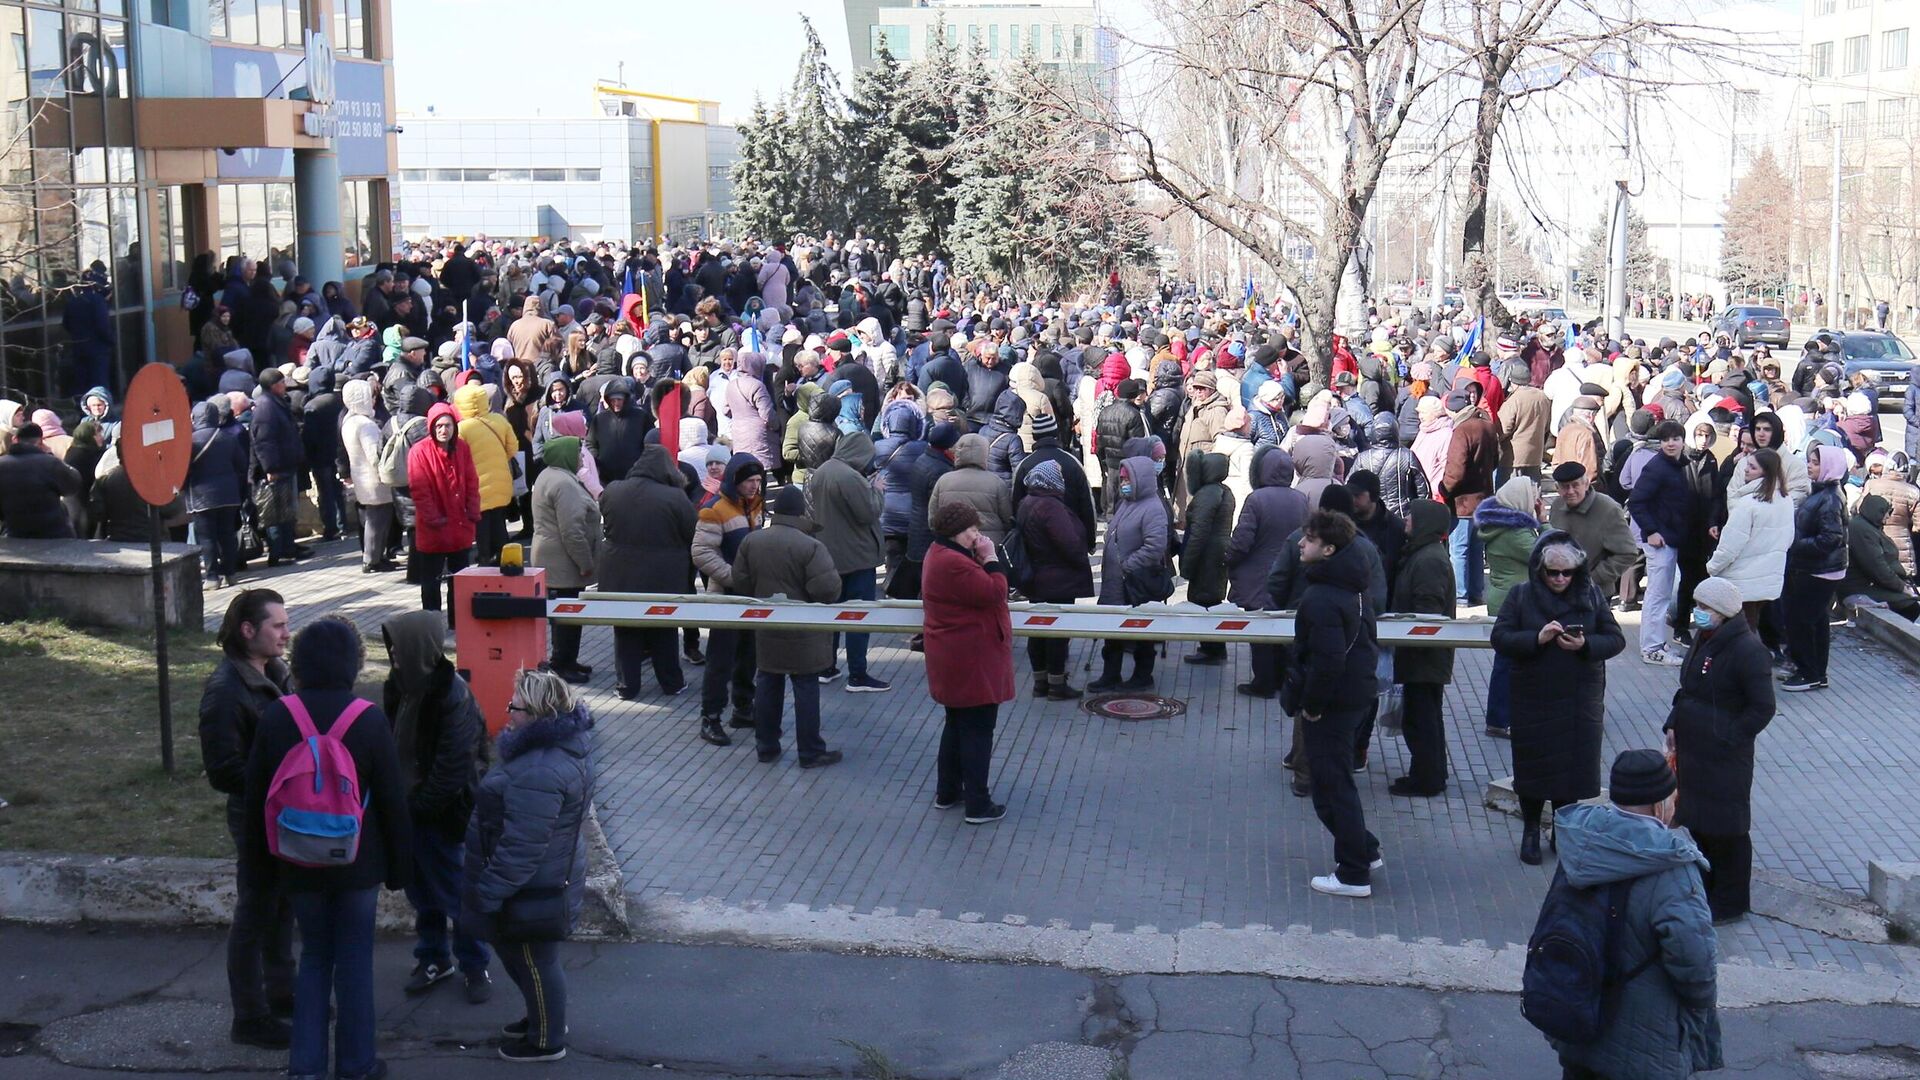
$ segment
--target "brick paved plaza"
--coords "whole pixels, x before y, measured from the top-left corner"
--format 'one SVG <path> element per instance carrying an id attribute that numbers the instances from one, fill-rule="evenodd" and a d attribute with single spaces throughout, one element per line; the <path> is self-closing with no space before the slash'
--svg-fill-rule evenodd
<path id="1" fill-rule="evenodd" d="M 998 826 L 970 827 L 931 806 L 939 711 L 927 698 L 922 664 L 901 639 L 875 639 L 870 665 L 892 693 L 849 695 L 840 681 L 822 689 L 826 741 L 848 755 L 844 765 L 815 772 L 755 762 L 750 738 L 716 749 L 695 738 L 698 692 L 661 699 L 649 678 L 640 701 L 622 702 L 612 693 L 611 631 L 588 629 L 581 659 L 597 668 L 587 694 L 598 718 L 599 814 L 636 900 L 707 900 L 747 908 L 806 907 L 1118 931 L 1264 926 L 1452 944 L 1524 942 L 1552 870 L 1517 862 L 1518 821 L 1482 805 L 1487 781 L 1508 774 L 1505 744 L 1481 734 L 1488 652 L 1462 651 L 1447 699 L 1452 786 L 1442 799 L 1389 798 L 1386 783 L 1406 770 L 1404 743 L 1381 736 L 1360 787 L 1371 828 L 1381 836 L 1387 865 L 1369 902 L 1313 894 L 1307 880 L 1331 867 L 1331 845 L 1306 800 L 1291 796 L 1280 762 L 1290 734 L 1276 706 L 1233 693 L 1246 676 L 1244 648 L 1226 668 L 1181 664 L 1186 646 L 1174 642 L 1160 666 L 1160 692 L 1187 701 L 1187 715 L 1164 721 L 1116 722 L 1024 694 L 1003 709 L 994 752 L 994 792 L 1011 810 Z M 1781 697 L 1779 715 L 1759 741 L 1753 832 L 1758 870 L 1863 896 L 1868 858 L 1920 859 L 1920 810 L 1907 795 L 1920 755 L 1912 739 L 1915 668 L 1857 634 L 1836 628 L 1831 691 Z M 249 575 L 249 581 L 285 586 L 297 623 L 336 612 L 373 631 L 385 617 L 417 606 L 417 591 L 395 575 L 363 576 L 345 544 L 298 569 Z M 1758 914 L 1719 932 L 1726 957 L 1764 966 L 1907 972 L 1900 949 L 1835 938 Z M 1676 672 L 1640 664 L 1629 649 L 1610 669 L 1607 751 L 1657 744 Z M 228 594 L 210 593 L 207 618 L 216 623 Z M 1075 643 L 1076 667 L 1092 646 Z"/>

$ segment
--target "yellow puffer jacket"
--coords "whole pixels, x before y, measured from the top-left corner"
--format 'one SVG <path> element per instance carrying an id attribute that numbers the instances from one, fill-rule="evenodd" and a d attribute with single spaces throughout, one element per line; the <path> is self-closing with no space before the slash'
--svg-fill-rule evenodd
<path id="1" fill-rule="evenodd" d="M 504 507 L 513 501 L 513 480 L 508 459 L 519 450 L 518 440 L 506 418 L 491 410 L 491 400 L 488 390 L 480 384 L 470 384 L 456 390 L 453 395 L 453 404 L 461 418 L 458 427 L 459 435 L 469 448 L 479 481 L 481 508 L 483 512 Z"/>

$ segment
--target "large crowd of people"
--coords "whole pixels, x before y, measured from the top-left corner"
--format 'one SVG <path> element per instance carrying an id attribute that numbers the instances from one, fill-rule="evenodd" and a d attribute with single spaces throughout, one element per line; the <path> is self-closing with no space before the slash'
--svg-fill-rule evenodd
<path id="1" fill-rule="evenodd" d="M 1881 432 L 1880 391 L 1817 334 L 1796 357 L 1733 347 L 1707 331 L 1683 342 L 1521 319 L 1505 329 L 1463 314 L 1379 303 L 1334 341 L 1323 377 L 1283 305 L 1246 304 L 1173 283 L 1129 299 L 1117 277 L 1079 299 L 1018 297 L 864 238 L 623 245 L 417 242 L 366 280 L 358 299 L 294 278 L 282 294 L 248 259 L 195 268 L 197 352 L 176 366 L 196 405 L 187 488 L 160 525 L 203 549 L 205 580 L 227 588 L 261 558 L 300 564 L 299 510 L 310 497 L 323 543 L 360 524 L 361 570 L 403 573 L 438 614 L 449 575 L 494 563 L 517 536 L 556 597 L 592 589 L 815 600 L 921 599 L 926 631 L 912 645 L 944 710 L 936 802 L 973 825 L 1006 815 L 990 791 L 991 739 L 1000 706 L 1019 693 L 1007 598 L 1297 611 L 1292 646 L 1252 645 L 1240 692 L 1297 718 L 1287 765 L 1334 840 L 1334 870 L 1311 885 L 1325 894 L 1371 896 L 1383 862 L 1354 778 L 1381 723 L 1398 723 L 1412 757 L 1394 796 L 1429 798 L 1448 786 L 1445 649 L 1380 649 L 1373 627 L 1383 612 L 1496 618 L 1485 712 L 1472 726 L 1509 743 L 1522 812 L 1521 860 L 1600 826 L 1542 820 L 1600 792 L 1608 658 L 1679 668 L 1665 754 L 1685 778 L 1631 812 L 1692 827 L 1701 912 L 1735 919 L 1747 908 L 1754 742 L 1774 712 L 1774 693 L 1828 687 L 1828 628 L 1842 602 L 1920 614 L 1914 591 L 1920 385 L 1907 387 L 1904 446 Z M 572 889 L 590 721 L 571 690 L 597 674 L 581 661 L 579 627 L 555 627 L 548 662 L 522 677 L 491 771 L 473 707 L 442 654 L 445 613 L 387 623 L 388 690 L 343 740 L 372 796 L 352 867 L 296 871 L 276 890 L 261 835 L 268 785 L 299 732 L 341 714 L 361 650 L 350 626 L 321 621 L 294 642 L 290 684 L 277 594 L 241 589 L 222 632 L 228 658 L 202 707 L 209 776 L 228 799 L 243 870 L 230 967 L 237 1039 L 292 1046 L 294 1074 L 324 1072 L 324 1009 L 307 994 L 338 994 L 341 1024 L 365 1013 L 371 896 L 404 885 L 422 916 L 414 994 L 457 971 L 484 1001 L 488 940 L 529 1000 L 509 1055 L 542 1060 L 564 1052 L 564 987 L 551 939 L 517 939 L 501 929 L 501 904 L 556 875 Z M 759 761 L 781 759 L 791 691 L 796 759 L 803 769 L 842 761 L 828 748 L 821 690 L 884 694 L 863 634 L 616 629 L 611 687 L 623 700 L 692 689 L 699 668 L 698 730 L 688 734 L 726 747 L 751 729 Z M 116 402 L 107 387 L 72 402 L 0 403 L 0 522 L 14 536 L 146 540 L 156 520 L 118 472 Z M 1030 639 L 1024 650 L 1033 698 L 1072 703 L 1088 692 L 1150 693 L 1166 683 L 1155 642 L 1104 641 L 1093 680 L 1074 686 L 1068 639 Z M 303 929 L 291 1033 L 272 1018 L 293 986 L 286 949 L 290 910 Z M 341 1076 L 371 1076 L 371 1042 L 337 1042 Z M 1199 644 L 1180 659 L 1200 667 L 1229 662 L 1228 646 Z"/>

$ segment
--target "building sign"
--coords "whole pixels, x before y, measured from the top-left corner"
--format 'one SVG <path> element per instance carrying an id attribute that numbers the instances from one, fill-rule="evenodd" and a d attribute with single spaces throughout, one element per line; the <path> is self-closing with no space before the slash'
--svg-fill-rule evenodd
<path id="1" fill-rule="evenodd" d="M 335 55 L 330 43 L 324 33 L 308 29 L 305 33 L 305 60 L 308 85 L 309 99 L 318 105 L 332 105 L 335 100 Z"/>
<path id="2" fill-rule="evenodd" d="M 289 88 L 300 88 L 303 76 L 316 104 L 308 134 L 334 138 L 342 177 L 385 177 L 388 173 L 386 79 L 383 63 L 336 58 L 313 69 L 322 72 L 316 88 L 308 54 L 217 46 L 211 49 L 214 72 L 215 97 L 285 97 Z M 242 148 L 232 154 L 218 153 L 218 173 L 222 179 L 291 179 L 293 174 L 291 149 Z"/>

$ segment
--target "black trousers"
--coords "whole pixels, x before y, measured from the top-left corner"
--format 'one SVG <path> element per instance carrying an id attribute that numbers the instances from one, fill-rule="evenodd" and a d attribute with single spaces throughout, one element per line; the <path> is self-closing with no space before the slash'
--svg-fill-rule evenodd
<path id="1" fill-rule="evenodd" d="M 1703 875 L 1711 913 L 1715 920 L 1737 917 L 1749 912 L 1752 863 L 1752 846 L 1750 834 L 1705 834 L 1694 832 L 1694 839 L 1711 866 Z"/>
<path id="2" fill-rule="evenodd" d="M 671 629 L 622 628 L 614 629 L 614 651 L 617 688 L 622 693 L 636 693 L 641 683 L 643 666 L 650 659 L 657 682 L 665 693 L 673 693 L 685 685 L 676 644 L 676 633 Z"/>
<path id="3" fill-rule="evenodd" d="M 792 683 L 795 708 L 794 731 L 796 749 L 801 762 L 810 761 L 828 750 L 821 735 L 819 703 L 821 685 L 817 672 L 793 675 L 761 671 L 756 674 L 757 683 L 752 704 L 757 750 L 762 753 L 777 752 L 781 747 L 782 725 L 786 683 Z"/>
<path id="4" fill-rule="evenodd" d="M 1784 594 L 1787 646 L 1792 663 L 1799 674 L 1811 679 L 1826 680 L 1830 643 L 1830 611 L 1838 581 L 1818 578 L 1805 573 L 1788 572 L 1784 586 Z"/>
<path id="5" fill-rule="evenodd" d="M 1135 662 L 1132 678 L 1151 678 L 1154 672 L 1156 643 L 1151 641 L 1107 640 L 1102 645 L 1103 675 L 1119 675 L 1123 659 L 1130 652 Z"/>
<path id="6" fill-rule="evenodd" d="M 1297 720 L 1304 728 L 1304 745 L 1315 813 L 1334 839 L 1335 874 L 1342 883 L 1353 885 L 1370 884 L 1370 863 L 1379 855 L 1379 839 L 1366 828 L 1363 808 L 1353 777 L 1354 748 L 1357 728 L 1364 710 L 1330 712 L 1317 721 Z"/>
<path id="7" fill-rule="evenodd" d="M 1275 692 L 1285 683 L 1289 662 L 1289 654 L 1287 648 L 1281 644 L 1249 644 L 1250 658 L 1251 682 L 1255 689 L 1268 693 Z"/>
<path id="8" fill-rule="evenodd" d="M 1439 791 L 1444 789 L 1448 776 L 1447 753 L 1443 717 L 1443 685 L 1435 683 L 1409 683 L 1403 685 L 1403 734 L 1411 759 L 1408 777 L 1414 786 L 1424 791 Z"/>
<path id="9" fill-rule="evenodd" d="M 1677 595 L 1669 616 L 1669 623 L 1675 634 L 1690 627 L 1694 603 L 1693 599 L 1695 587 L 1709 576 L 1706 569 L 1708 555 L 1688 553 L 1682 555 L 1678 563 L 1678 580 Z"/>
<path id="10" fill-rule="evenodd" d="M 490 510 L 483 510 L 477 529 L 478 562 L 482 565 L 498 565 L 501 547 L 507 542 L 509 533 L 508 521 L 509 507 L 500 507 Z"/>
<path id="11" fill-rule="evenodd" d="M 236 572 L 239 564 L 239 533 L 241 522 L 241 508 L 236 506 L 212 509 L 195 515 L 195 538 L 202 548 L 207 577 L 229 576 Z"/>
<path id="12" fill-rule="evenodd" d="M 551 646 L 551 666 L 556 669 L 575 667 L 578 663 L 583 627 L 552 622 L 550 626 Z M 549 593 L 552 598 L 570 599 L 579 597 L 582 590 L 577 588 L 550 588 Z"/>
<path id="13" fill-rule="evenodd" d="M 408 579 L 420 586 L 423 610 L 442 611 L 442 578 L 468 567 L 472 553 L 469 549 L 450 553 L 423 553 L 415 550 L 408 555 Z M 453 614 L 449 609 L 448 622 L 451 627 L 454 622 Z M 451 597 L 450 583 L 447 595 Z"/>
<path id="14" fill-rule="evenodd" d="M 544 1049 L 551 1049 L 565 1045 L 567 1028 L 566 1014 L 567 986 L 565 973 L 558 954 L 559 942 L 503 942 L 495 942 L 497 955 L 508 975 L 523 996 L 528 1029 L 524 1041 Z"/>
<path id="15" fill-rule="evenodd" d="M 1029 637 L 1027 641 L 1027 652 L 1031 670 L 1036 676 L 1048 674 L 1064 675 L 1069 661 L 1070 639 Z"/>
<path id="16" fill-rule="evenodd" d="M 989 769 L 998 704 L 965 707 L 948 707 L 939 747 L 937 763 L 936 802 L 948 803 L 964 797 L 966 814 L 985 814 L 993 805 L 989 787 Z"/>
<path id="17" fill-rule="evenodd" d="M 227 941 L 227 970 L 234 1020 L 249 1020 L 269 1017 L 271 1001 L 293 999 L 295 969 L 292 951 L 294 920 L 291 906 L 283 892 L 276 887 L 260 888 L 249 884 L 245 875 L 238 875 L 235 907 Z M 231 826 L 237 852 L 245 848 L 242 839 Z"/>
<path id="18" fill-rule="evenodd" d="M 703 679 L 701 712 L 703 716 L 718 717 L 728 701 L 730 687 L 734 711 L 743 714 L 752 714 L 754 700 L 754 677 L 756 657 L 752 632 L 714 629 L 710 632 Z"/>

